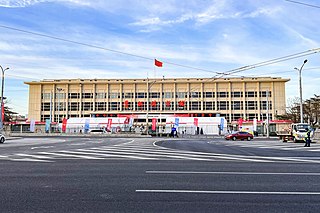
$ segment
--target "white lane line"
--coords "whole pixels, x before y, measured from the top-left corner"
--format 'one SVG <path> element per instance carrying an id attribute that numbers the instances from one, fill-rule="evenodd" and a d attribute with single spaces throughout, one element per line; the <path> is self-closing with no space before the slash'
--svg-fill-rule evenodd
<path id="1" fill-rule="evenodd" d="M 156 158 L 141 157 L 135 156 L 131 156 L 133 155 L 123 153 L 122 155 L 116 155 L 119 154 L 120 153 L 114 152 L 107 152 L 108 156 L 113 157 L 120 157 L 125 158 L 142 159 L 155 160 Z M 101 155 L 96 153 L 92 153 L 77 151 L 57 151 L 63 153 L 67 153 L 67 154 L 69 153 L 77 155 L 79 154 L 82 155 Z M 115 153 L 117 154 L 115 155 L 111 153 Z M 84 150 L 86 149 L 81 149 Z M 91 158 L 90 156 L 89 158 Z M 103 159 L 102 157 L 101 159 Z"/>
<path id="2" fill-rule="evenodd" d="M 64 154 L 60 153 L 46 152 L 39 152 L 40 154 L 51 155 L 63 157 L 69 157 L 76 158 L 89 159 L 98 160 L 102 160 L 105 158 L 100 158 L 94 157 L 84 156 L 72 154 Z"/>
<path id="3" fill-rule="evenodd" d="M 43 149 L 52 148 L 55 146 L 40 146 L 38 147 L 31 147 L 32 151 L 34 149 Z"/>
<path id="4" fill-rule="evenodd" d="M 20 153 L 22 154 L 18 153 L 20 154 L 15 154 L 15 155 L 24 157 L 28 157 L 42 159 L 53 159 L 53 157 L 51 157 L 40 155 L 36 155 L 24 154 Z"/>
<path id="5" fill-rule="evenodd" d="M 305 176 L 320 176 L 320 173 L 277 173 L 259 172 L 208 172 L 190 171 L 146 171 L 146 173 L 151 174 L 209 174 L 228 175 L 288 175 Z"/>
<path id="6" fill-rule="evenodd" d="M 274 162 L 267 159 L 252 159 L 248 158 L 248 156 L 241 156 L 233 155 L 221 154 L 211 153 L 182 151 L 166 149 L 157 150 L 153 149 L 155 151 L 144 150 L 150 153 L 161 154 L 161 155 L 172 158 L 183 158 L 187 159 L 194 160 L 212 161 L 212 159 L 236 160 L 242 161 L 257 162 Z M 138 152 L 144 152 L 144 151 L 125 148 L 121 148 L 121 150 L 116 149 L 113 147 L 109 147 L 111 148 L 93 148 L 91 149 L 98 150 L 103 150 L 109 152 L 111 152 L 108 150 L 111 150 L 118 153 L 125 151 L 124 150 L 132 154 Z M 253 158 L 256 158 L 256 156 L 253 156 Z"/>
<path id="7" fill-rule="evenodd" d="M 18 159 L 8 159 L 11 161 L 18 161 L 33 162 L 55 162 L 53 161 L 45 160 L 37 159 L 25 158 L 22 158 Z"/>
<path id="8" fill-rule="evenodd" d="M 303 192 L 285 191 L 281 192 L 281 191 L 238 191 L 212 191 L 184 190 L 136 190 L 136 193 L 183 193 L 202 194 L 258 194 L 277 195 L 320 195 L 320 192 Z"/>
<path id="9" fill-rule="evenodd" d="M 0 155 L 0 158 L 7 158 L 9 156 L 6 156 Z"/>

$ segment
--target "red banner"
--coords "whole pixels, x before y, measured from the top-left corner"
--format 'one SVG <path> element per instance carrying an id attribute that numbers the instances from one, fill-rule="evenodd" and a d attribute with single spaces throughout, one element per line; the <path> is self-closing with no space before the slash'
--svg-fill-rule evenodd
<path id="1" fill-rule="evenodd" d="M 156 131 L 156 128 L 157 118 L 152 118 L 152 130 L 155 131 Z"/>
<path id="2" fill-rule="evenodd" d="M 66 118 L 63 118 L 62 123 L 62 132 L 66 132 L 67 120 Z"/>
<path id="3" fill-rule="evenodd" d="M 111 131 L 112 119 L 108 119 L 107 130 L 107 131 Z"/>
<path id="4" fill-rule="evenodd" d="M 198 118 L 194 118 L 194 124 L 197 128 L 198 126 Z"/>
<path id="5" fill-rule="evenodd" d="M 2 103 L 1 110 L 2 115 L 1 119 L 2 117 L 2 123 L 4 120 L 5 115 L 4 110 L 4 103 Z"/>

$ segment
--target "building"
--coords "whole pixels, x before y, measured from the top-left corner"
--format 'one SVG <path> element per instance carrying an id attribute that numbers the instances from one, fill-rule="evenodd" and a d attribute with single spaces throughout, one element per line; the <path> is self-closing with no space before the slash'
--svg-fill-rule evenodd
<path id="1" fill-rule="evenodd" d="M 290 80 L 277 77 L 260 77 L 258 78 L 207 78 L 133 79 L 80 79 L 48 80 L 25 82 L 29 87 L 29 120 L 44 121 L 51 118 L 52 122 L 61 122 L 61 118 L 88 117 L 112 117 L 131 116 L 135 117 L 137 123 L 145 123 L 147 116 L 150 123 L 152 117 L 180 116 L 191 117 L 225 117 L 229 123 L 236 121 L 241 118 L 245 120 L 266 120 L 268 113 L 270 121 L 276 119 L 277 114 L 281 115 L 285 113 L 286 102 L 285 93 L 285 83 Z"/>

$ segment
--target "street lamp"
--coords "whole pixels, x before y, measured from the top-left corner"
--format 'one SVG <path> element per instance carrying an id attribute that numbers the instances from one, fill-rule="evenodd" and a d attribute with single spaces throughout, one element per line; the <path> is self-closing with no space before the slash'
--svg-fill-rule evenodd
<path id="1" fill-rule="evenodd" d="M 302 85 L 301 72 L 304 66 L 307 62 L 308 61 L 307 59 L 305 60 L 304 61 L 300 69 L 299 69 L 295 67 L 294 69 L 299 71 L 299 83 L 300 99 L 300 123 L 303 123 L 303 110 L 302 95 Z"/>
<path id="2" fill-rule="evenodd" d="M 56 88 L 58 92 L 58 120 L 57 118 L 58 122 L 59 125 L 60 121 L 60 117 L 59 119 L 60 115 L 60 95 L 61 93 L 60 92 L 64 90 L 61 88 Z"/>
<path id="3" fill-rule="evenodd" d="M 4 96 L 3 98 L 4 90 L 4 79 L 5 71 L 9 69 L 8 67 L 4 69 L 3 68 L 1 65 L 0 66 L 2 73 L 2 80 L 1 95 L 1 104 L 0 119 L 0 130 L 4 129 L 3 128 L 3 119 L 5 119 L 1 116 L 5 116 L 2 113 L 3 110 L 4 112 L 3 106 L 4 108 L 4 102 L 3 104 Z"/>

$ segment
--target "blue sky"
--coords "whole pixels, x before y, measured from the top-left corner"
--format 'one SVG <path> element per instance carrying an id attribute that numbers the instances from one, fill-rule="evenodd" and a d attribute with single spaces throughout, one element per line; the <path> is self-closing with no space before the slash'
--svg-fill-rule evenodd
<path id="1" fill-rule="evenodd" d="M 169 78 L 180 77 L 214 77 L 216 72 L 222 72 L 320 47 L 320 8 L 311 7 L 282 0 L 167 0 L 161 1 L 143 0 L 12 0 L 0 0 L 0 65 L 11 68 L 5 73 L 5 96 L 8 97 L 10 108 L 22 114 L 27 114 L 28 104 L 28 87 L 23 81 L 37 81 L 45 79 L 72 78 L 128 78 L 165 77 Z M 286 86 L 287 100 L 298 96 L 298 73 L 293 67 L 300 68 L 304 60 L 309 59 L 303 70 L 303 99 L 309 98 L 316 94 L 320 95 L 320 52 L 306 56 L 244 71 L 230 76 L 266 76 L 290 78 Z M 21 31 L 32 32 L 95 46 L 101 49 L 40 36 Z M 164 67 L 155 69 L 153 63 L 153 57 L 164 62 Z M 300 2 L 320 6 L 319 0 L 301 0 Z M 139 57 L 108 51 L 113 50 L 128 53 Z M 175 64 L 198 68 L 204 71 L 173 65 Z M 9 28 L 23 30 L 18 31 Z"/>

